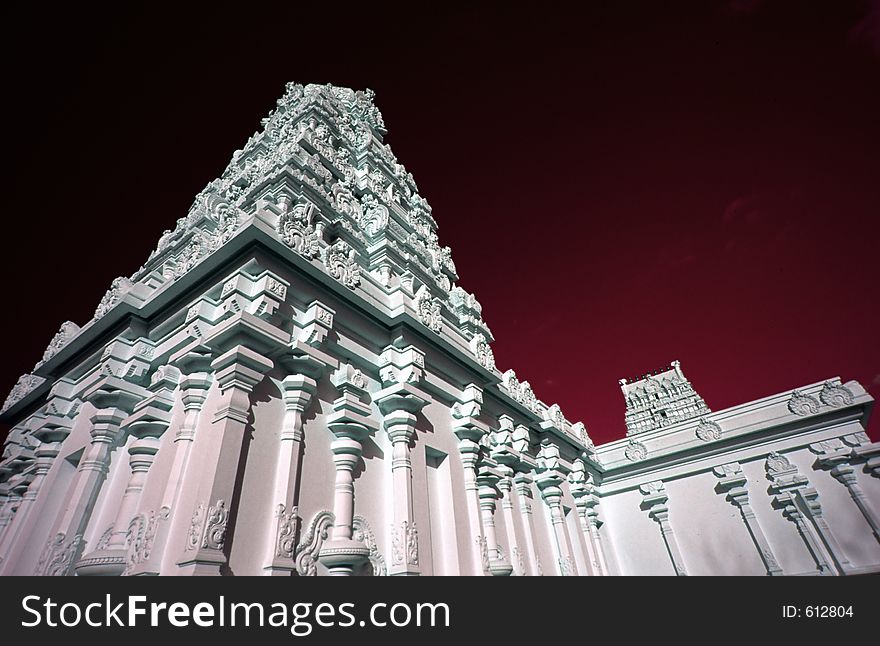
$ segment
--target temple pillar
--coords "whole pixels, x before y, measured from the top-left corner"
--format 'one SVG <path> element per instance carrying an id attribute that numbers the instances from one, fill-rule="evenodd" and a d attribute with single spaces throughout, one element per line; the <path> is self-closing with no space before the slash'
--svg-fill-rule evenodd
<path id="1" fill-rule="evenodd" d="M 189 526 L 190 518 L 182 514 L 171 514 L 178 508 L 184 481 L 192 481 L 192 474 L 187 477 L 191 449 L 195 438 L 202 408 L 212 381 L 210 371 L 211 353 L 205 348 L 194 350 L 187 350 L 181 356 L 172 357 L 172 365 L 180 372 L 178 386 L 183 409 L 183 418 L 175 430 L 172 444 L 168 447 L 172 452 L 172 464 L 162 491 L 162 497 L 157 509 L 144 509 L 131 520 L 129 527 L 129 542 L 125 575 L 156 575 L 160 573 L 163 559 L 167 551 L 168 539 L 175 522 Z"/>
<path id="2" fill-rule="evenodd" d="M 375 394 L 374 398 L 383 416 L 383 425 L 392 446 L 391 465 L 392 488 L 391 559 L 389 574 L 411 576 L 420 574 L 419 555 L 419 535 L 413 512 L 412 467 L 410 452 L 410 445 L 414 437 L 417 415 L 428 402 L 428 396 L 418 387 L 424 371 L 424 353 L 412 346 L 398 348 L 392 345 L 385 349 L 380 360 L 380 374 L 384 388 Z"/>
<path id="3" fill-rule="evenodd" d="M 542 569 L 536 552 L 531 502 L 532 498 L 532 478 L 525 473 L 518 473 L 514 478 L 515 485 L 519 502 L 519 509 L 524 526 L 526 559 L 528 559 L 528 570 L 531 575 L 543 575 Z"/>
<path id="4" fill-rule="evenodd" d="M 774 504 L 783 510 L 783 514 L 795 524 L 806 545 L 822 574 L 834 574 L 834 570 L 828 562 L 807 521 L 811 520 L 836 566 L 839 574 L 846 574 L 851 565 L 824 519 L 816 490 L 810 487 L 808 479 L 798 472 L 798 468 L 783 455 L 773 452 L 767 458 L 765 465 L 768 477 L 772 483 L 770 489 L 774 495 Z"/>
<path id="5" fill-rule="evenodd" d="M 547 440 L 543 440 L 537 461 L 537 468 L 536 483 L 544 501 L 550 510 L 551 523 L 558 561 L 559 572 L 563 576 L 576 575 L 575 568 L 570 552 L 566 533 L 564 513 L 562 507 L 562 500 L 563 492 L 560 486 L 563 481 L 562 473 L 559 469 L 560 461 L 560 456 L 558 447 Z"/>
<path id="6" fill-rule="evenodd" d="M 658 525 L 672 563 L 676 576 L 688 576 L 685 564 L 672 527 L 669 520 L 669 510 L 667 504 L 668 498 L 665 488 L 665 484 L 661 480 L 640 485 L 640 490 L 644 495 L 641 506 Z"/>
<path id="7" fill-rule="evenodd" d="M 109 469 L 112 452 L 120 443 L 124 435 L 122 424 L 136 404 L 150 394 L 144 388 L 115 377 L 105 377 L 84 396 L 86 400 L 94 405 L 97 409 L 91 418 L 90 441 L 80 461 L 71 487 L 67 505 L 50 533 L 50 537 L 33 573 L 43 575 L 65 575 L 69 573 L 82 546 L 83 537 L 96 501 Z"/>
<path id="8" fill-rule="evenodd" d="M 490 573 L 494 576 L 509 576 L 513 570 L 512 566 L 506 558 L 498 542 L 494 516 L 497 504 L 498 492 L 497 485 L 500 479 L 500 475 L 496 469 L 487 464 L 480 466 L 478 477 L 478 493 L 482 524 L 486 542 L 486 546 Z"/>
<path id="9" fill-rule="evenodd" d="M 512 574 L 522 576 L 527 574 L 525 563 L 523 557 L 523 551 L 517 538 L 514 514 L 513 491 L 513 469 L 508 466 L 504 465 L 498 467 L 500 478 L 497 484 L 498 488 L 501 493 L 501 504 L 507 533 L 507 537 L 510 553 L 510 561 L 513 568 Z"/>
<path id="10" fill-rule="evenodd" d="M 817 461 L 822 468 L 829 469 L 831 475 L 846 487 L 853 501 L 871 528 L 876 540 L 880 541 L 880 520 L 858 481 L 853 463 L 863 458 L 858 452 L 859 448 L 864 451 L 870 444 L 867 439 L 855 434 L 846 437 L 845 442 L 840 439 L 828 440 L 810 445 L 810 449 L 817 454 Z"/>
<path id="11" fill-rule="evenodd" d="M 746 478 L 739 463 L 730 463 L 715 468 L 714 472 L 721 479 L 715 488 L 720 492 L 727 494 L 727 499 L 740 510 L 741 515 L 760 557 L 769 576 L 778 576 L 784 573 L 775 556 L 770 545 L 750 504 Z"/>
<path id="12" fill-rule="evenodd" d="M 481 412 L 483 393 L 478 386 L 472 384 L 466 387 L 458 403 L 453 406 L 453 430 L 459 440 L 458 448 L 462 464 L 469 528 L 474 540 L 471 553 L 471 571 L 466 574 L 474 575 L 489 574 L 489 564 L 486 541 L 482 527 L 477 478 L 477 468 L 481 455 L 480 442 L 489 429 L 478 418 Z"/>
<path id="13" fill-rule="evenodd" d="M 595 575 L 608 574 L 598 530 L 598 513 L 595 509 L 599 502 L 582 458 L 578 458 L 573 462 L 572 469 L 569 475 L 569 487 L 575 502 L 580 526 L 587 546 L 589 559 Z"/>
<path id="14" fill-rule="evenodd" d="M 135 440 L 128 447 L 129 459 L 129 479 L 120 502 L 107 544 L 91 551 L 78 561 L 75 568 L 78 575 L 121 575 L 127 566 L 127 538 L 131 521 L 135 517 L 149 470 L 159 449 L 160 439 L 169 425 L 174 401 L 173 395 L 180 377 L 180 372 L 172 366 L 162 366 L 153 374 L 150 390 L 154 393 L 136 405 L 131 415 L 122 424 L 123 430 Z"/>
<path id="15" fill-rule="evenodd" d="M 221 397 L 204 441 L 200 446 L 203 469 L 185 546 L 178 563 L 184 574 L 201 575 L 219 575 L 227 562 L 227 528 L 246 428 L 249 422 L 251 407 L 250 397 L 253 389 L 274 365 L 271 360 L 243 345 L 236 345 L 213 360 L 211 365 L 221 393 Z"/>
<path id="16" fill-rule="evenodd" d="M 330 576 L 351 576 L 355 569 L 367 561 L 370 551 L 364 543 L 353 539 L 354 501 L 354 471 L 360 464 L 362 453 L 362 443 L 377 427 L 376 423 L 371 419 L 366 379 L 360 371 L 347 364 L 338 369 L 331 377 L 331 381 L 341 394 L 333 403 L 334 411 L 327 418 L 328 426 L 334 437 L 331 443 L 335 471 L 334 520 L 329 539 L 324 542 L 318 554 L 318 561 L 326 567 Z"/>

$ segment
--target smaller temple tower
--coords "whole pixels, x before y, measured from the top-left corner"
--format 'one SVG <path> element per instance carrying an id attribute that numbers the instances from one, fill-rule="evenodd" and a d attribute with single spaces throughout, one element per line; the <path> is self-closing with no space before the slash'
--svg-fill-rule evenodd
<path id="1" fill-rule="evenodd" d="M 626 404 L 625 418 L 628 436 L 662 428 L 710 413 L 710 409 L 685 377 L 681 369 L 680 362 L 675 360 L 666 368 L 654 371 L 633 380 L 623 379 L 619 380 Z"/>

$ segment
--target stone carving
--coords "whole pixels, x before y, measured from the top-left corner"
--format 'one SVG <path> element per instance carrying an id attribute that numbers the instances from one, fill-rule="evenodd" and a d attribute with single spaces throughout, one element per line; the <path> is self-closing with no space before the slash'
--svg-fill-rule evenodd
<path id="1" fill-rule="evenodd" d="M 575 574 L 574 566 L 570 557 L 566 556 L 559 559 L 558 562 L 560 569 L 561 576 L 574 576 Z"/>
<path id="2" fill-rule="evenodd" d="M 658 480 L 644 483 L 639 486 L 640 491 L 646 496 L 650 496 L 665 493 L 665 484 L 661 481 Z"/>
<path id="3" fill-rule="evenodd" d="M 392 561 L 394 565 L 404 564 L 418 566 L 419 562 L 418 534 L 415 522 L 409 522 L 405 520 L 398 526 L 392 528 Z"/>
<path id="4" fill-rule="evenodd" d="M 321 250 L 320 240 L 314 225 L 316 210 L 312 203 L 299 203 L 290 208 L 290 202 L 284 199 L 280 205 L 282 211 L 278 221 L 278 232 L 282 241 L 301 255 L 307 258 L 317 258 Z"/>
<path id="5" fill-rule="evenodd" d="M 419 290 L 415 298 L 415 303 L 419 318 L 423 324 L 424 324 L 434 332 L 438 334 L 442 332 L 442 317 L 441 310 L 442 306 L 439 298 L 432 297 L 427 287 L 423 285 Z"/>
<path id="6" fill-rule="evenodd" d="M 74 535 L 68 542 L 64 533 L 59 533 L 54 537 L 49 539 L 37 563 L 34 575 L 41 576 L 64 576 L 68 574 L 82 542 L 82 534 Z"/>
<path id="7" fill-rule="evenodd" d="M 545 415 L 545 419 L 553 424 L 557 428 L 561 430 L 565 429 L 567 423 L 558 404 L 554 404 L 547 408 Z"/>
<path id="8" fill-rule="evenodd" d="M 588 451 L 592 451 L 595 449 L 595 445 L 589 436 L 586 428 L 583 422 L 577 422 L 571 425 L 572 430 L 576 435 L 580 441 Z"/>
<path id="9" fill-rule="evenodd" d="M 201 502 L 193 513 L 187 540 L 187 550 L 193 550 L 201 548 L 222 551 L 224 544 L 229 513 L 224 500 L 219 499 L 215 505 L 209 506 L 205 514 L 205 505 Z"/>
<path id="10" fill-rule="evenodd" d="M 625 457 L 630 461 L 634 462 L 646 459 L 648 454 L 646 446 L 638 441 L 631 440 L 624 451 Z"/>
<path id="11" fill-rule="evenodd" d="M 490 438 L 490 446 L 500 448 L 513 448 L 513 421 L 509 416 L 503 415 L 499 419 L 499 427 L 491 431 Z"/>
<path id="12" fill-rule="evenodd" d="M 276 509 L 277 526 L 276 531 L 276 556 L 283 558 L 293 559 L 295 554 L 296 546 L 296 537 L 299 527 L 298 507 L 295 506 L 288 511 L 284 503 L 279 503 Z"/>
<path id="13" fill-rule="evenodd" d="M 790 461 L 787 457 L 776 452 L 772 452 L 768 456 L 765 463 L 767 473 L 772 477 L 789 473 L 796 471 L 797 469 Z"/>
<path id="14" fill-rule="evenodd" d="M 96 545 L 96 550 L 101 550 L 105 549 L 108 545 L 110 541 L 113 531 L 113 525 L 111 524 L 100 537 Z"/>
<path id="15" fill-rule="evenodd" d="M 519 382 L 514 371 L 510 369 L 503 373 L 502 378 L 502 384 L 509 394 L 514 400 L 519 401 L 520 396 L 519 392 L 520 388 Z"/>
<path id="16" fill-rule="evenodd" d="M 863 431 L 862 431 L 845 436 L 842 439 L 843 442 L 850 446 L 856 447 L 870 444 L 871 442 L 869 436 Z"/>
<path id="17" fill-rule="evenodd" d="M 519 425 L 514 428 L 512 439 L 512 448 L 520 453 L 526 453 L 529 447 L 530 441 L 530 434 L 528 428 L 523 425 Z"/>
<path id="18" fill-rule="evenodd" d="M 470 342 L 471 350 L 480 365 L 489 370 L 494 370 L 496 366 L 493 352 L 486 338 L 482 333 L 479 332 L 474 335 Z"/>
<path id="19" fill-rule="evenodd" d="M 313 518 L 305 535 L 295 550 L 295 563 L 297 573 L 301 576 L 315 576 L 317 572 L 317 558 L 322 546 L 328 535 L 328 530 L 334 525 L 335 517 L 332 511 L 320 510 Z"/>
<path id="20" fill-rule="evenodd" d="M 59 330 L 54 336 L 45 350 L 41 361 L 39 365 L 49 360 L 54 356 L 76 336 L 80 329 L 78 325 L 70 321 L 66 321 L 61 326 Z"/>
<path id="21" fill-rule="evenodd" d="M 701 440 L 706 442 L 710 441 L 719 440 L 721 437 L 721 427 L 715 422 L 704 417 L 701 417 L 699 425 L 695 429 L 696 436 Z"/>
<path id="22" fill-rule="evenodd" d="M 153 509 L 147 515 L 139 514 L 134 517 L 129 525 L 125 545 L 127 551 L 126 566 L 124 574 L 128 574 L 135 566 L 150 559 L 158 528 L 160 522 L 168 519 L 171 511 L 169 507 L 162 507 L 157 514 Z"/>
<path id="23" fill-rule="evenodd" d="M 357 256 L 356 251 L 340 239 L 330 246 L 325 251 L 324 263 L 329 274 L 350 289 L 356 288 L 360 283 L 360 267 L 356 259 Z"/>
<path id="24" fill-rule="evenodd" d="M 183 514 L 178 545 L 164 545 L 169 509 L 143 510 L 128 525 L 125 557 L 128 572 L 154 571 L 160 553 L 192 545 L 183 563 L 220 564 L 220 554 L 200 551 L 228 550 L 230 474 L 210 470 L 229 466 L 188 453 L 196 428 L 202 427 L 220 410 L 220 420 L 246 417 L 252 403 L 240 387 L 263 373 L 256 359 L 243 359 L 249 365 L 208 367 L 226 342 L 248 346 L 236 351 L 244 358 L 249 350 L 266 354 L 290 379 L 321 390 L 322 409 L 328 408 L 327 374 L 336 371 L 342 397 L 333 404 L 333 416 L 315 418 L 285 396 L 285 434 L 305 435 L 303 418 L 333 431 L 339 512 L 350 515 L 337 524 L 338 531 L 328 532 L 336 518 L 330 512 L 320 512 L 309 527 L 285 497 L 281 506 L 267 501 L 275 515 L 258 526 L 267 536 L 242 531 L 241 540 L 258 539 L 259 558 L 245 560 L 274 572 L 296 568 L 298 574 L 333 573 L 334 560 L 352 557 L 350 572 L 385 573 L 385 561 L 367 521 L 354 515 L 353 482 L 364 466 L 381 459 L 398 474 L 397 481 L 410 487 L 389 487 L 374 478 L 358 481 L 357 510 L 377 508 L 375 496 L 406 494 L 408 506 L 392 505 L 395 517 L 387 538 L 383 531 L 381 547 L 389 549 L 389 571 L 416 574 L 415 564 L 428 570 L 450 572 L 425 562 L 442 554 L 421 553 L 411 505 L 424 504 L 425 487 L 411 481 L 410 452 L 423 468 L 422 447 L 397 442 L 396 452 L 381 442 L 364 457 L 360 443 L 377 430 L 364 425 L 376 421 L 376 403 L 364 391 L 382 374 L 374 391 L 388 408 L 400 404 L 400 413 L 391 423 L 402 425 L 421 405 L 435 410 L 454 401 L 453 419 L 442 421 L 434 431 L 451 424 L 459 441 L 459 458 L 429 453 L 431 468 L 452 469 L 452 495 L 467 501 L 467 534 L 477 537 L 479 553 L 464 548 L 468 573 L 482 569 L 497 574 L 504 552 L 495 533 L 495 519 L 517 574 L 541 570 L 536 553 L 559 555 L 558 570 L 566 574 L 594 558 L 597 572 L 610 573 L 598 550 L 590 550 L 591 531 L 599 527 L 597 505 L 610 503 L 608 522 L 636 513 L 628 495 L 636 482 L 617 486 L 633 470 L 645 472 L 639 479 L 675 478 L 681 509 L 692 503 L 687 484 L 692 473 L 705 472 L 715 444 L 700 448 L 686 441 L 695 435 L 704 443 L 719 439 L 721 430 L 674 362 L 662 372 L 623 386 L 629 411 L 649 412 L 647 418 L 628 418 L 628 430 L 670 427 L 645 442 L 616 442 L 607 453 L 620 459 L 597 472 L 595 484 L 588 474 L 596 460 L 594 448 L 583 424 L 570 424 L 558 406 L 540 402 L 529 384 L 506 371 L 500 384 L 491 346 L 493 337 L 484 321 L 478 299 L 457 285 L 457 275 L 449 247 L 441 247 L 429 204 L 418 194 L 418 186 L 382 140 L 382 123 L 369 94 L 330 86 L 291 86 L 258 133 L 235 156 L 221 177 L 205 188 L 178 226 L 162 235 L 153 257 L 131 278 L 118 278 L 102 300 L 95 318 L 130 311 L 158 290 L 163 293 L 120 339 L 96 336 L 110 321 L 81 330 L 66 322 L 48 345 L 42 359 L 51 362 L 36 371 L 51 376 L 52 387 L 44 401 L 30 403 L 49 388 L 40 376 L 25 375 L 5 404 L 15 428 L 0 465 L 0 525 L 6 533 L 4 575 L 17 553 L 21 567 L 29 569 L 40 555 L 39 569 L 47 573 L 69 573 L 84 539 L 76 531 L 116 517 L 126 523 L 138 493 L 133 485 L 122 515 L 121 496 L 99 492 L 113 482 L 105 479 L 105 454 L 90 450 L 71 490 L 79 500 L 57 505 L 33 505 L 40 484 L 56 489 L 61 481 L 43 478 L 55 456 L 76 462 L 83 436 L 64 444 L 74 421 L 104 448 L 116 447 L 128 432 L 147 435 L 125 445 L 135 451 L 118 467 L 145 474 L 148 449 L 161 445 L 162 465 L 175 465 L 165 483 L 153 476 L 136 482 L 145 492 L 141 501 L 173 500 L 174 512 Z M 858 404 L 860 411 L 847 409 L 850 426 L 832 430 L 820 419 L 791 425 L 792 416 L 776 419 L 789 394 L 725 413 L 725 443 L 733 456 L 753 460 L 753 447 L 765 446 L 764 452 L 809 444 L 834 433 L 852 433 L 860 416 L 868 417 L 868 400 L 856 384 L 842 385 L 838 379 L 810 387 L 805 414 Z M 223 256 L 210 272 L 202 260 L 240 233 L 242 254 L 255 238 L 275 252 L 324 271 L 349 287 L 363 287 L 369 307 L 348 307 L 351 299 L 328 297 L 341 308 L 336 334 L 330 328 L 334 312 L 312 307 L 331 281 L 284 284 L 286 278 L 267 272 L 260 258 Z M 832 478 L 859 477 L 859 485 L 875 485 L 877 446 L 862 435 L 847 435 L 843 443 L 825 440 L 817 444 L 827 457 L 838 461 L 821 465 L 833 474 L 816 477 L 816 493 Z M 381 346 L 397 347 L 412 333 L 396 319 L 409 298 L 409 312 L 443 338 L 430 352 L 439 359 L 428 375 L 419 354 L 408 367 L 376 361 Z M 315 451 L 286 452 L 278 465 L 271 463 L 277 456 L 259 454 L 237 468 L 268 468 L 277 478 L 278 490 L 289 491 L 282 476 L 299 483 L 304 473 L 312 473 Z M 148 383 L 153 395 L 165 383 L 169 402 L 184 397 L 175 413 L 176 440 L 150 443 L 160 433 L 155 396 L 143 403 Z M 802 513 L 815 502 L 810 486 L 783 474 L 777 496 L 791 492 L 791 510 Z M 28 541 L 32 526 L 57 527 L 43 554 L 24 551 L 9 539 Z M 626 544 L 614 545 L 626 531 L 609 526 L 605 537 L 623 557 L 610 571 L 638 568 L 639 555 L 624 554 Z M 80 400 L 123 403 L 111 415 L 110 406 L 95 418 L 74 420 Z M 576 503 L 586 540 L 571 541 L 564 504 Z M 648 508 L 665 533 L 671 529 L 662 492 Z M 768 458 L 769 472 L 787 474 L 796 453 Z M 201 411 L 212 379 L 222 381 L 224 399 Z M 198 490 L 219 492 L 181 507 L 178 493 Z M 185 376 L 178 394 L 174 372 L 158 365 L 175 356 Z M 533 515 L 529 503 L 538 490 L 553 512 Z M 192 270 L 192 294 L 166 282 Z M 376 314 L 390 326 L 388 338 L 369 332 Z M 651 465 L 667 457 L 675 472 L 652 473 Z M 121 376 L 131 386 L 128 397 L 114 391 L 127 385 L 102 376 Z M 337 548 L 327 542 L 351 532 L 351 543 Z M 239 327 L 236 313 L 246 311 L 260 319 L 243 321 L 250 326 Z M 109 542 L 107 532 L 93 547 L 117 545 L 119 532 Z M 519 502 L 522 518 L 508 519 L 506 512 Z M 468 376 L 461 359 L 487 377 Z M 247 309 L 251 296 L 271 304 Z M 281 403 L 271 387 L 265 393 L 277 408 Z M 746 478 L 721 470 L 732 483 Z M 615 495 L 628 491 L 617 512 Z M 95 366 L 93 361 L 107 344 L 106 356 Z M 260 414 L 253 425 L 273 424 Z M 486 410 L 480 408 L 482 388 L 486 388 Z M 419 429 L 429 443 L 432 428 Z M 349 291 L 332 283 L 329 292 Z M 220 445 L 225 456 L 230 435 Z M 345 363 L 357 361 L 364 373 Z M 35 518 L 49 512 L 60 518 Z M 35 510 L 25 525 L 25 510 Z M 553 447 L 537 445 L 545 437 Z M 42 492 L 50 496 L 69 494 Z"/>
<path id="25" fill-rule="evenodd" d="M 112 281 L 110 289 L 105 294 L 102 298 L 97 308 L 93 318 L 96 320 L 102 317 L 120 302 L 123 296 L 131 290 L 133 286 L 133 282 L 128 277 L 118 277 Z"/>
<path id="26" fill-rule="evenodd" d="M 537 404 L 537 399 L 528 381 L 525 381 L 520 384 L 520 402 L 528 409 L 535 412 L 538 407 Z"/>
<path id="27" fill-rule="evenodd" d="M 187 535 L 186 551 L 197 549 L 199 545 L 203 520 L 202 517 L 204 513 L 204 504 L 200 503 L 194 511 L 191 518 L 190 525 Z"/>
<path id="28" fill-rule="evenodd" d="M 834 408 L 850 405 L 854 402 L 854 395 L 850 390 L 841 384 L 829 380 L 824 382 L 823 387 L 819 394 L 819 398 L 824 405 Z"/>
<path id="29" fill-rule="evenodd" d="M 768 549 L 764 549 L 762 552 L 765 562 L 766 566 L 770 569 L 776 571 L 783 571 L 775 558 L 774 554 Z"/>
<path id="30" fill-rule="evenodd" d="M 490 562 L 489 558 L 488 545 L 485 537 L 481 535 L 474 538 L 481 557 L 482 569 L 485 574 L 490 574 Z"/>
<path id="31" fill-rule="evenodd" d="M 353 533 L 352 537 L 355 542 L 360 542 L 368 548 L 369 552 L 368 558 L 371 568 L 373 576 L 386 576 L 387 570 L 384 558 L 380 552 L 378 546 L 375 536 L 364 516 L 357 515 L 353 517 Z"/>
<path id="32" fill-rule="evenodd" d="M 388 225 L 389 216 L 387 207 L 379 203 L 374 196 L 370 195 L 364 198 L 364 204 L 363 215 L 360 223 L 363 230 L 366 234 L 372 238 L 378 236 Z"/>
<path id="33" fill-rule="evenodd" d="M 736 462 L 719 465 L 712 469 L 719 478 L 725 478 L 738 475 L 742 473 L 741 465 Z"/>
<path id="34" fill-rule="evenodd" d="M 558 469 L 560 465 L 560 452 L 558 446 L 546 440 L 544 440 L 539 451 L 536 462 L 537 465 L 536 469 L 539 473 L 547 471 L 554 471 Z"/>
<path id="35" fill-rule="evenodd" d="M 523 554 L 521 550 L 517 547 L 512 548 L 512 560 L 514 567 L 514 574 L 518 576 L 522 576 L 526 575 L 526 569 Z"/>
<path id="36" fill-rule="evenodd" d="M 17 403 L 41 384 L 45 381 L 44 378 L 31 374 L 25 374 L 19 378 L 7 397 L 0 412 L 4 412 Z"/>
<path id="37" fill-rule="evenodd" d="M 225 540 L 228 518 L 228 510 L 224 502 L 221 498 L 217 503 L 209 508 L 207 516 L 205 528 L 202 541 L 202 547 L 210 549 L 222 550 Z"/>
<path id="38" fill-rule="evenodd" d="M 802 392 L 794 389 L 788 402 L 788 407 L 789 411 L 798 416 L 803 416 L 815 414 L 819 411 L 820 405 L 819 401 L 811 395 Z"/>

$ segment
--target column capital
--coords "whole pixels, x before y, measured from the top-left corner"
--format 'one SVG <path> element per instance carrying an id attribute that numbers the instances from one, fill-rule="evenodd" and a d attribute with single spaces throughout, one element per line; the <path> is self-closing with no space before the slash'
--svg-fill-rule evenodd
<path id="1" fill-rule="evenodd" d="M 126 413 L 130 413 L 138 402 L 150 395 L 150 391 L 138 385 L 117 377 L 107 376 L 90 386 L 83 394 L 83 398 L 98 409 L 118 409 Z"/>
<path id="2" fill-rule="evenodd" d="M 732 462 L 715 467 L 713 471 L 720 481 L 716 484 L 716 491 L 720 493 L 727 492 L 731 492 L 739 489 L 746 490 L 747 486 L 747 479 L 742 470 L 741 465 L 737 462 Z"/>
<path id="3" fill-rule="evenodd" d="M 299 412 L 303 412 L 308 405 L 317 388 L 317 381 L 313 378 L 304 374 L 291 374 L 282 379 L 281 386 L 286 409 Z"/>
<path id="4" fill-rule="evenodd" d="M 482 411 L 483 395 L 482 389 L 474 383 L 466 386 L 458 400 L 452 407 L 452 421 L 453 431 L 460 440 L 466 440 L 478 442 L 488 433 L 488 426 L 478 419 Z"/>
<path id="5" fill-rule="evenodd" d="M 274 367 L 273 361 L 243 345 L 237 345 L 214 359 L 211 363 L 219 386 L 223 393 L 230 388 L 235 388 L 249 393 L 264 377 L 266 373 Z"/>
<path id="6" fill-rule="evenodd" d="M 373 399 L 377 404 L 381 412 L 386 419 L 399 413 L 406 413 L 416 416 L 428 402 L 428 398 L 424 391 L 409 383 L 395 383 L 375 393 Z"/>
<path id="7" fill-rule="evenodd" d="M 345 364 L 332 374 L 330 380 L 340 393 L 340 397 L 335 400 L 333 404 L 334 412 L 327 416 L 327 422 L 331 432 L 338 436 L 364 437 L 370 432 L 378 429 L 378 424 L 373 418 L 369 403 L 370 399 L 367 390 L 368 381 L 360 370 L 355 368 L 350 364 Z"/>
<path id="8" fill-rule="evenodd" d="M 641 505 L 642 509 L 648 510 L 652 514 L 665 511 L 666 509 L 665 504 L 668 500 L 668 496 L 665 489 L 665 485 L 661 480 L 645 483 L 639 486 L 639 490 L 643 495 L 643 499 Z"/>

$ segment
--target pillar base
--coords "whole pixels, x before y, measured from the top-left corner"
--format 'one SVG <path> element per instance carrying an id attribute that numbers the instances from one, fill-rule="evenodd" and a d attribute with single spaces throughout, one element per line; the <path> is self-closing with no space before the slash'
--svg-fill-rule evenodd
<path id="1" fill-rule="evenodd" d="M 341 539 L 332 539 L 326 542 L 320 551 L 318 557 L 318 561 L 327 568 L 330 576 L 351 576 L 355 568 L 365 563 L 368 559 L 370 552 L 369 548 L 359 542 L 343 538 Z"/>
<path id="2" fill-rule="evenodd" d="M 127 558 L 127 551 L 123 549 L 100 549 L 84 556 L 74 566 L 75 571 L 78 576 L 120 576 L 125 570 Z"/>
<path id="3" fill-rule="evenodd" d="M 513 569 L 512 565 L 508 562 L 497 559 L 489 559 L 489 570 L 493 576 L 511 576 Z"/>

